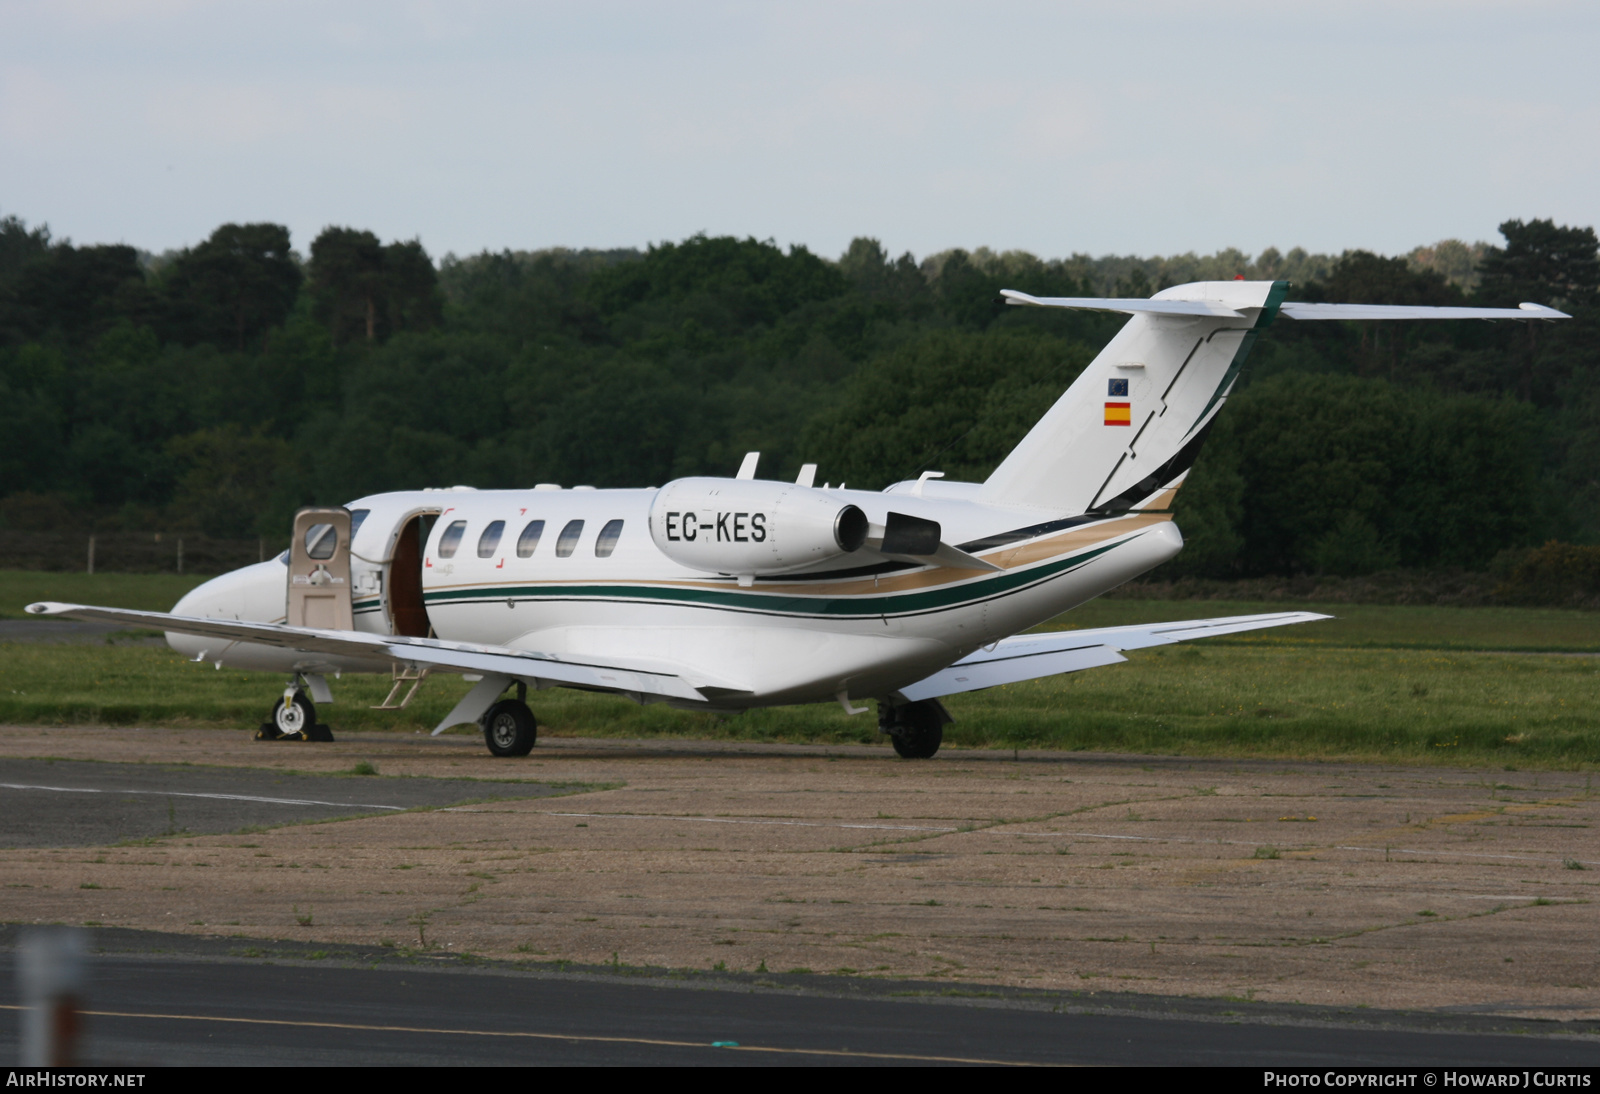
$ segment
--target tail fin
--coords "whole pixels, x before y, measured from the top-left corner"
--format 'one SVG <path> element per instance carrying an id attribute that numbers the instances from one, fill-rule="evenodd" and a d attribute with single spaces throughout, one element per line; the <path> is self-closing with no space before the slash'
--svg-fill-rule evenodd
<path id="1" fill-rule="evenodd" d="M 1012 303 L 1133 312 L 1130 320 L 984 483 L 978 499 L 995 504 L 1029 507 L 1067 515 L 1141 507 L 1190 469 L 1257 336 L 1276 316 L 1289 287 L 1287 282 L 1197 282 L 1164 290 L 1149 300 L 1038 299 L 1007 291 Z"/>

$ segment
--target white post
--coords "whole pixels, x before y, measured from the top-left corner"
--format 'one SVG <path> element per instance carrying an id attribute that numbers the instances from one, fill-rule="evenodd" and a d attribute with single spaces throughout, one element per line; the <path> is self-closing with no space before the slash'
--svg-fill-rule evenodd
<path id="1" fill-rule="evenodd" d="M 78 1044 L 81 1032 L 79 1013 L 83 1003 L 88 933 L 77 928 L 36 928 L 25 931 L 20 939 L 18 972 L 23 1006 L 21 1050 L 21 1064 L 25 1067 L 72 1066 L 78 1062 Z"/>

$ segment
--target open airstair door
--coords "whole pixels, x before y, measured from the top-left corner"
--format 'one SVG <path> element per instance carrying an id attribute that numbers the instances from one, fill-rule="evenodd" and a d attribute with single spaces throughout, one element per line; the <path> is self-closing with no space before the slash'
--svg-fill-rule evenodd
<path id="1" fill-rule="evenodd" d="M 351 513 L 343 507 L 299 509 L 295 517 L 290 553 L 287 599 L 287 622 L 288 626 L 332 630 L 354 630 L 350 573 Z"/>

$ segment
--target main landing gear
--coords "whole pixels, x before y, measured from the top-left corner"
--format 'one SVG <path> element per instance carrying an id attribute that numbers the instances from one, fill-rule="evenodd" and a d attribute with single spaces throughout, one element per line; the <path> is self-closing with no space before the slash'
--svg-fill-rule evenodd
<path id="1" fill-rule="evenodd" d="M 526 701 L 526 684 L 519 681 L 516 685 L 517 698 L 500 699 L 486 711 L 480 721 L 488 749 L 495 757 L 526 756 L 535 745 L 537 736 L 537 722 Z"/>
<path id="2" fill-rule="evenodd" d="M 286 687 L 284 693 L 274 705 L 266 722 L 262 723 L 255 734 L 256 740 L 314 741 L 331 742 L 334 738 L 328 726 L 317 722 L 315 706 L 303 688 L 303 678 L 297 675 Z"/>
<path id="3" fill-rule="evenodd" d="M 879 731 L 889 735 L 896 753 L 904 759 L 927 759 L 935 755 L 942 742 L 942 726 L 952 720 L 938 699 L 927 699 L 919 701 L 895 705 L 879 703 Z"/>

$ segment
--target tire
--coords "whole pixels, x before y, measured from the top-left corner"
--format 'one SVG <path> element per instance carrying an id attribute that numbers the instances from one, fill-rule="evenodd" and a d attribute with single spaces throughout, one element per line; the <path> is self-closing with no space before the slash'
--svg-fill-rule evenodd
<path id="1" fill-rule="evenodd" d="M 901 706 L 895 710 L 890 732 L 892 744 L 897 754 L 905 759 L 928 759 L 936 754 L 942 742 L 942 708 L 934 701 L 921 701 Z"/>
<path id="2" fill-rule="evenodd" d="M 484 716 L 482 722 L 486 744 L 491 754 L 500 757 L 524 756 L 530 752 L 536 743 L 537 723 L 528 705 L 518 699 L 505 699 L 494 704 Z"/>
<path id="3" fill-rule="evenodd" d="M 279 734 L 280 739 L 287 738 L 309 741 L 311 728 L 316 725 L 316 712 L 313 704 L 303 691 L 297 690 L 290 699 L 280 698 L 274 706 L 270 718 L 270 724 Z"/>

